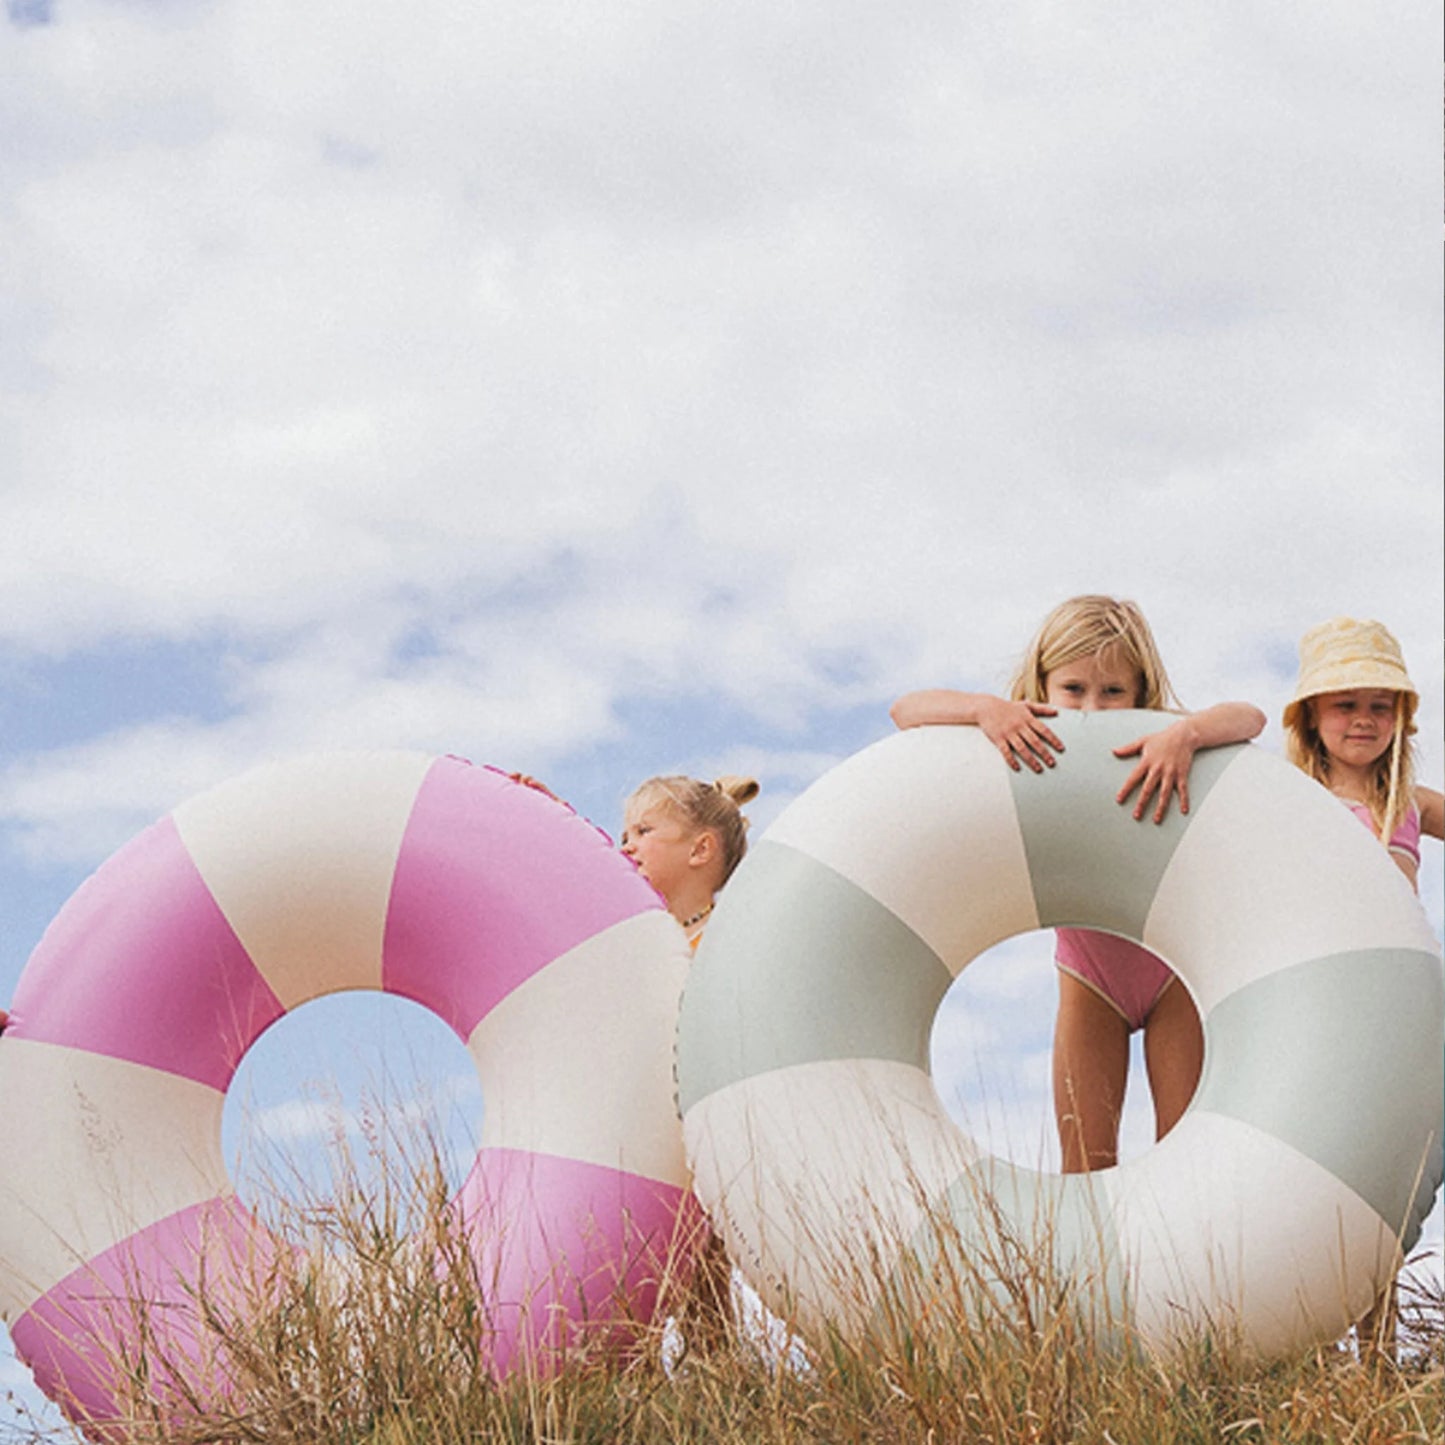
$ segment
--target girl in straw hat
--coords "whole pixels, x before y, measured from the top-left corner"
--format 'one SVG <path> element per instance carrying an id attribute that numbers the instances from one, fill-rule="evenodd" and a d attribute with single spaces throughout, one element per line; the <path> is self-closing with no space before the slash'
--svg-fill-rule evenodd
<path id="1" fill-rule="evenodd" d="M 1418 694 L 1408 675 L 1397 640 L 1378 621 L 1337 618 L 1308 630 L 1300 644 L 1300 673 L 1294 697 L 1284 711 L 1287 756 L 1297 766 L 1331 790 L 1379 838 L 1413 886 L 1417 886 L 1421 833 L 1440 838 L 1445 831 L 1445 796 L 1435 790 L 1415 785 L 1413 739 Z"/>
<path id="2" fill-rule="evenodd" d="M 1445 830 L 1445 796 L 1414 783 L 1413 733 L 1418 694 L 1408 675 L 1397 641 L 1379 621 L 1337 618 L 1308 630 L 1300 642 L 1300 673 L 1294 697 L 1283 711 L 1287 756 L 1297 766 L 1328 788 L 1376 835 L 1413 886 L 1417 888 L 1421 833 L 1440 838 Z M 1392 1354 L 1397 1328 L 1396 1290 L 1393 1281 L 1356 1328 L 1363 1353 Z"/>

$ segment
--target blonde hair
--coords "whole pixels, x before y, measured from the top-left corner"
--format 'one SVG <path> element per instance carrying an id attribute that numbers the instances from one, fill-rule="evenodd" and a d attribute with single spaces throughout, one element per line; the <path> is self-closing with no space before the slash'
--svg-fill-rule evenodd
<path id="1" fill-rule="evenodd" d="M 1366 800 L 1377 835 L 1386 847 L 1413 803 L 1415 791 L 1414 696 L 1399 690 L 1394 691 L 1394 730 L 1390 748 L 1373 763 L 1367 782 Z M 1319 694 L 1302 699 L 1285 724 L 1285 750 L 1287 759 L 1319 783 L 1330 787 L 1330 758 L 1318 731 L 1314 708 Z"/>
<path id="2" fill-rule="evenodd" d="M 1136 671 L 1141 682 L 1136 706 L 1158 710 L 1176 710 L 1180 708 L 1148 624 L 1136 603 L 1095 593 L 1071 598 L 1055 607 L 1041 623 L 1009 685 L 1009 698 L 1015 701 L 1046 702 L 1046 678 L 1055 668 L 1115 648 L 1123 660 Z"/>
<path id="3" fill-rule="evenodd" d="M 722 776 L 710 783 L 682 775 L 650 777 L 635 789 L 624 804 L 624 816 L 660 803 L 687 825 L 699 830 L 713 830 L 718 837 L 724 866 L 719 886 L 727 881 L 746 853 L 749 821 L 741 812 L 741 807 L 759 794 L 760 786 L 756 779 L 731 775 Z"/>

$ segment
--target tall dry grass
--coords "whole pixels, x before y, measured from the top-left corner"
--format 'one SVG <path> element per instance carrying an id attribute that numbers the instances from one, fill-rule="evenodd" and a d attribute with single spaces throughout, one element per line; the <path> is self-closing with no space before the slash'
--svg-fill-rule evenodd
<path id="1" fill-rule="evenodd" d="M 196 1299 L 219 1365 L 234 1383 L 223 1403 L 199 1390 L 181 1401 L 154 1383 L 167 1377 L 163 1361 L 116 1358 L 127 1407 L 104 1435 L 125 1445 L 264 1442 L 268 1445 L 524 1445 L 943 1445 L 947 1442 L 1036 1445 L 1083 1441 L 1130 1445 L 1215 1445 L 1219 1442 L 1355 1442 L 1382 1445 L 1445 1439 L 1445 1297 L 1438 1286 L 1404 1288 L 1399 1357 L 1329 1344 L 1286 1362 L 1253 1363 L 1225 1331 L 1200 1331 L 1166 1355 L 1138 1347 L 1124 1321 L 1100 1321 L 1079 1287 L 1018 1247 L 974 1269 L 946 1219 L 937 1221 L 938 1250 L 911 1274 L 876 1260 L 877 1277 L 857 1280 L 870 1301 L 867 1330 L 815 1329 L 806 1347 L 763 1331 L 756 1310 L 740 1310 L 721 1331 L 694 1330 L 707 1347 L 677 1350 L 663 1323 L 640 1324 L 627 1351 L 584 1341 L 556 1373 L 494 1380 L 479 1347 L 488 1322 L 468 1255 L 449 1211 L 445 1162 L 435 1142 L 423 1134 L 381 1171 L 362 1167 L 343 1138 L 333 1141 L 332 1185 L 324 1195 L 282 1176 L 260 1213 L 296 1247 L 271 1263 L 247 1301 Z M 679 1274 L 667 1282 L 667 1313 L 688 1319 L 690 1286 Z M 64 1438 L 12 1427 L 13 1441 Z"/>

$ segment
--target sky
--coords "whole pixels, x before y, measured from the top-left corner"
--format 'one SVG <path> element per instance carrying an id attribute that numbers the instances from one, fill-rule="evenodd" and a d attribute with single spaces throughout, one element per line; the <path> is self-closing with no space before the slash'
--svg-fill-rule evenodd
<path id="1" fill-rule="evenodd" d="M 1424 779 L 1442 781 L 1441 325 L 1438 13 L 1422 0 L 1218 0 L 869 4 L 384 0 L 7 0 L 0 27 L 0 978 L 4 1000 L 50 917 L 108 853 L 191 793 L 277 755 L 333 746 L 422 747 L 534 773 L 611 831 L 631 785 L 656 771 L 755 773 L 754 836 L 826 767 L 888 733 L 891 698 L 922 684 L 998 690 L 1043 612 L 1064 596 L 1098 590 L 1139 600 L 1186 706 L 1248 697 L 1275 719 L 1259 745 L 1277 750 L 1301 632 L 1332 615 L 1379 617 L 1398 635 L 1418 686 Z M 1051 988 L 1046 957 L 994 975 L 999 1067 L 1042 1122 Z M 1421 897 L 1442 930 L 1441 848 L 1427 844 Z M 938 1067 L 942 1092 L 983 1057 L 955 1044 Z M 258 1107 L 300 1133 L 315 1116 L 279 1095 Z M 25 1386 L 7 1355 L 0 1384 Z"/>

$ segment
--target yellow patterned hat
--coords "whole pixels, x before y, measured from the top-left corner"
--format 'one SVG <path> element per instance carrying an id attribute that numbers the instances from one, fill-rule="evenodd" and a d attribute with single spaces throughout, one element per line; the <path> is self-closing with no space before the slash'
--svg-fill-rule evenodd
<path id="1" fill-rule="evenodd" d="M 1408 733 L 1419 694 L 1406 671 L 1400 647 L 1393 635 L 1379 621 L 1337 618 L 1310 629 L 1300 641 L 1300 673 L 1294 697 L 1284 710 L 1284 727 L 1293 727 L 1301 703 L 1307 698 L 1333 692 L 1367 688 L 1377 688 L 1405 694 L 1404 725 Z"/>

